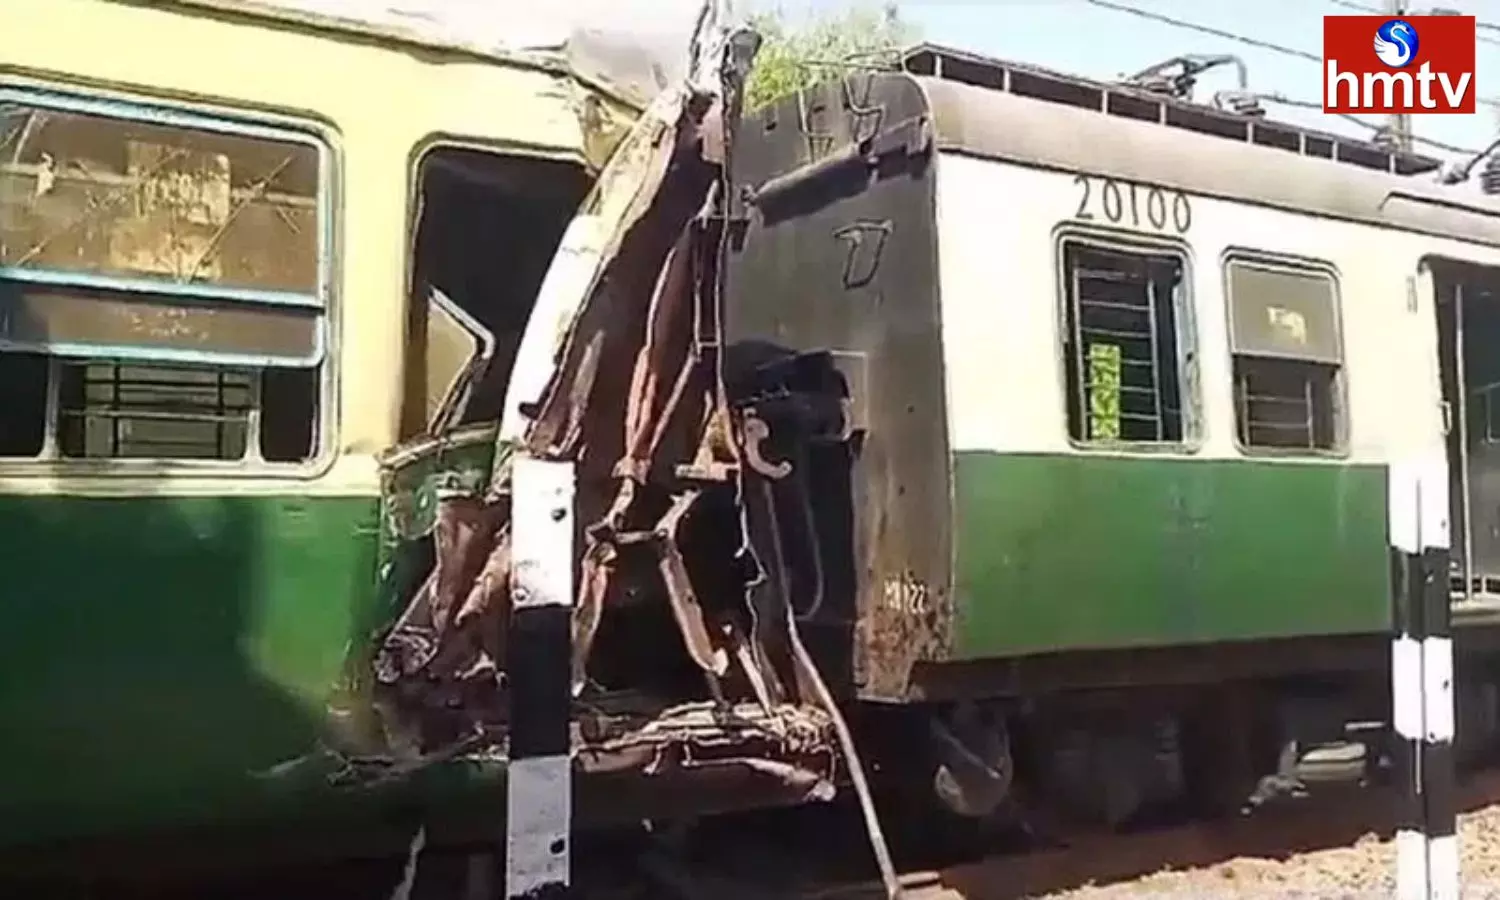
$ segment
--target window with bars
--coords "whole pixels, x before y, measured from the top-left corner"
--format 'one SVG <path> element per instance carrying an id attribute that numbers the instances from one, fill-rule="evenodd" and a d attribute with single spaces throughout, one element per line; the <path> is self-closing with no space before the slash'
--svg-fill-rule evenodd
<path id="1" fill-rule="evenodd" d="M 241 369 L 226 367 L 66 360 L 33 353 L 0 353 L 0 458 L 209 460 L 275 463 L 299 462 L 315 456 L 317 432 L 315 409 L 319 373 L 314 369 Z"/>
<path id="2" fill-rule="evenodd" d="M 1066 289 L 1065 353 L 1069 433 L 1075 441 L 1094 444 L 1130 443 L 1179 444 L 1185 440 L 1183 343 L 1179 331 L 1182 326 L 1184 259 L 1175 253 L 1110 247 L 1069 239 L 1062 244 L 1062 272 Z"/>
<path id="3" fill-rule="evenodd" d="M 1238 440 L 1246 449 L 1285 452 L 1329 452 L 1341 447 L 1340 382 L 1343 365 L 1335 280 L 1328 271 L 1301 265 L 1289 265 L 1252 258 L 1231 257 L 1225 268 Z"/>
<path id="4" fill-rule="evenodd" d="M 328 233 L 327 148 L 309 134 L 166 108 L 0 86 L 0 458 L 207 460 L 274 463 L 304 461 L 317 455 L 327 336 Z"/>

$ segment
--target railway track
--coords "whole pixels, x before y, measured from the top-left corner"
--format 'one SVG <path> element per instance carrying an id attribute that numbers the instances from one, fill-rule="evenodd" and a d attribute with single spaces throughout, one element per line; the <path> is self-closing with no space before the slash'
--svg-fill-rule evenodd
<path id="1" fill-rule="evenodd" d="M 1018 900 L 1051 896 L 1083 888 L 1128 883 L 1164 870 L 1205 869 L 1245 857 L 1274 862 L 1394 835 L 1397 793 L 1393 787 L 1361 788 L 1339 786 L 1240 818 L 1188 824 L 1137 833 L 1089 838 L 1067 847 L 1017 855 L 1001 855 L 935 869 L 902 873 L 904 900 Z M 1490 769 L 1469 778 L 1461 788 L 1460 809 L 1467 814 L 1500 806 L 1500 770 Z M 805 891 L 797 900 L 876 900 L 885 896 L 883 887 L 874 881 L 851 885 L 833 885 Z"/>
<path id="2" fill-rule="evenodd" d="M 987 856 L 932 845 L 915 852 L 896 841 L 904 900 L 1017 900 L 1065 895 L 1076 891 L 1126 885 L 1165 870 L 1207 870 L 1239 860 L 1259 860 L 1262 868 L 1392 835 L 1395 825 L 1396 789 L 1333 784 L 1314 787 L 1307 797 L 1274 802 L 1247 816 L 1087 837 L 1068 846 L 1027 852 L 1011 848 Z M 853 808 L 832 806 L 726 818 L 692 839 L 692 847 L 667 839 L 633 837 L 578 849 L 574 860 L 584 900 L 883 900 L 886 892 L 873 872 Z M 210 881 L 125 886 L 97 884 L 53 890 L 30 885 L 21 892 L 0 891 L 4 895 L 71 900 L 154 898 L 158 900 L 252 900 L 276 895 L 335 900 L 391 900 L 403 867 L 400 859 L 293 870 L 230 873 Z M 501 892 L 464 889 L 468 858 L 457 852 L 424 853 L 418 884 L 395 900 L 492 900 Z M 1460 809 L 1467 814 L 1500 807 L 1500 768 L 1490 768 L 1467 777 L 1460 788 Z M 1296 891 L 1294 871 L 1276 895 Z M 1232 875 L 1219 875 L 1225 888 L 1233 888 Z"/>

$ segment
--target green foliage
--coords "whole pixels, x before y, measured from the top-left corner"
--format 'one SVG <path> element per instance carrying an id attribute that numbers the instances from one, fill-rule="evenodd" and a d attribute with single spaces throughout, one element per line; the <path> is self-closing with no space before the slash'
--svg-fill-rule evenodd
<path id="1" fill-rule="evenodd" d="M 887 68 L 895 64 L 900 50 L 917 39 L 917 31 L 900 17 L 896 4 L 888 2 L 881 6 L 854 5 L 837 14 L 826 14 L 799 28 L 789 28 L 779 12 L 753 16 L 750 23 L 764 39 L 747 88 L 747 108 L 758 108 L 813 84 L 839 75 L 850 68 L 868 67 Z"/>

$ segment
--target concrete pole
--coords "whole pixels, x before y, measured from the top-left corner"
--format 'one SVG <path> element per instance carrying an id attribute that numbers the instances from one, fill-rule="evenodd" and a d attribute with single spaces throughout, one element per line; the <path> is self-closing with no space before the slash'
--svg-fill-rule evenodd
<path id="1" fill-rule="evenodd" d="M 1411 122 L 1408 114 L 1396 113 L 1389 116 L 1389 126 L 1396 145 L 1401 151 L 1410 151 L 1412 147 Z M 1403 16 L 1407 11 L 1402 0 L 1385 0 L 1385 11 L 1391 18 Z"/>

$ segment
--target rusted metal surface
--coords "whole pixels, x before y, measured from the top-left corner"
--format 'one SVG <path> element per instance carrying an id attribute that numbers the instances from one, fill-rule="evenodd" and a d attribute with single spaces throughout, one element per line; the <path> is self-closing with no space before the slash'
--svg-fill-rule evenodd
<path id="1" fill-rule="evenodd" d="M 658 522 L 652 534 L 656 544 L 654 550 L 658 557 L 658 568 L 676 621 L 691 659 L 712 678 L 716 679 L 728 670 L 728 657 L 724 649 L 716 646 L 711 638 L 679 545 L 679 527 L 683 517 L 701 494 L 694 489 L 674 498 L 671 506 Z"/>
<path id="2" fill-rule="evenodd" d="M 949 455 L 938 309 L 930 130 L 922 93 L 904 76 L 860 73 L 759 111 L 740 122 L 741 151 L 733 174 L 746 198 L 744 238 L 729 259 L 724 338 L 737 367 L 751 480 L 763 485 L 768 516 L 818 549 L 787 549 L 788 593 L 797 596 L 798 615 L 812 628 L 851 630 L 855 646 L 851 688 L 860 697 L 889 700 L 907 698 L 914 665 L 947 657 L 954 625 Z M 822 403 L 827 422 L 815 424 L 805 414 Z M 818 432 L 814 440 L 787 438 L 799 428 Z"/>
<path id="3" fill-rule="evenodd" d="M 828 718 L 814 709 L 783 705 L 768 713 L 757 706 L 747 704 L 724 707 L 712 702 L 697 702 L 670 709 L 637 728 L 581 750 L 578 756 L 584 772 L 600 772 L 627 768 L 646 772 L 670 764 L 686 769 L 744 766 L 761 772 L 785 774 L 791 784 L 801 785 L 809 799 L 829 796 L 833 786 L 827 775 L 834 770 L 833 751 L 827 740 Z"/>
<path id="4" fill-rule="evenodd" d="M 733 196 L 722 161 L 732 158 L 732 132 L 721 120 L 735 116 L 743 71 L 729 69 L 718 91 L 680 90 L 660 100 L 620 144 L 581 214 L 611 224 L 587 273 L 564 270 L 592 257 L 562 254 L 553 273 L 582 296 L 542 298 L 542 317 L 569 311 L 550 373 L 515 436 L 502 425 L 460 427 L 468 384 L 483 377 L 485 339 L 474 339 L 473 363 L 461 365 L 425 436 L 386 454 L 382 584 L 386 621 L 376 624 L 372 644 L 354 651 L 341 701 L 348 725 L 322 752 L 324 777 L 352 785 L 388 782 L 449 761 L 505 766 L 510 718 L 507 650 L 518 523 L 512 522 L 511 461 L 516 455 L 571 462 L 576 475 L 574 506 L 581 533 L 573 615 L 574 758 L 581 774 L 720 779 L 727 769 L 779 784 L 771 795 L 801 800 L 829 795 L 838 766 L 832 701 L 808 691 L 818 680 L 793 670 L 791 620 L 751 596 L 757 584 L 781 578 L 781 564 L 761 558 L 780 527 L 771 519 L 747 526 L 739 498 L 754 485 L 739 466 L 746 441 L 791 459 L 806 439 L 838 447 L 850 436 L 842 404 L 785 407 L 780 395 L 760 396 L 753 407 L 732 401 L 721 367 L 721 260 L 728 247 L 726 199 Z M 787 599 L 809 587 L 816 607 L 820 583 L 794 586 Z M 784 433 L 765 432 L 766 422 L 792 422 Z M 813 546 L 794 549 L 801 559 L 822 553 Z M 817 500 L 797 478 L 804 506 Z M 626 691 L 636 700 L 626 712 L 617 708 Z"/>

